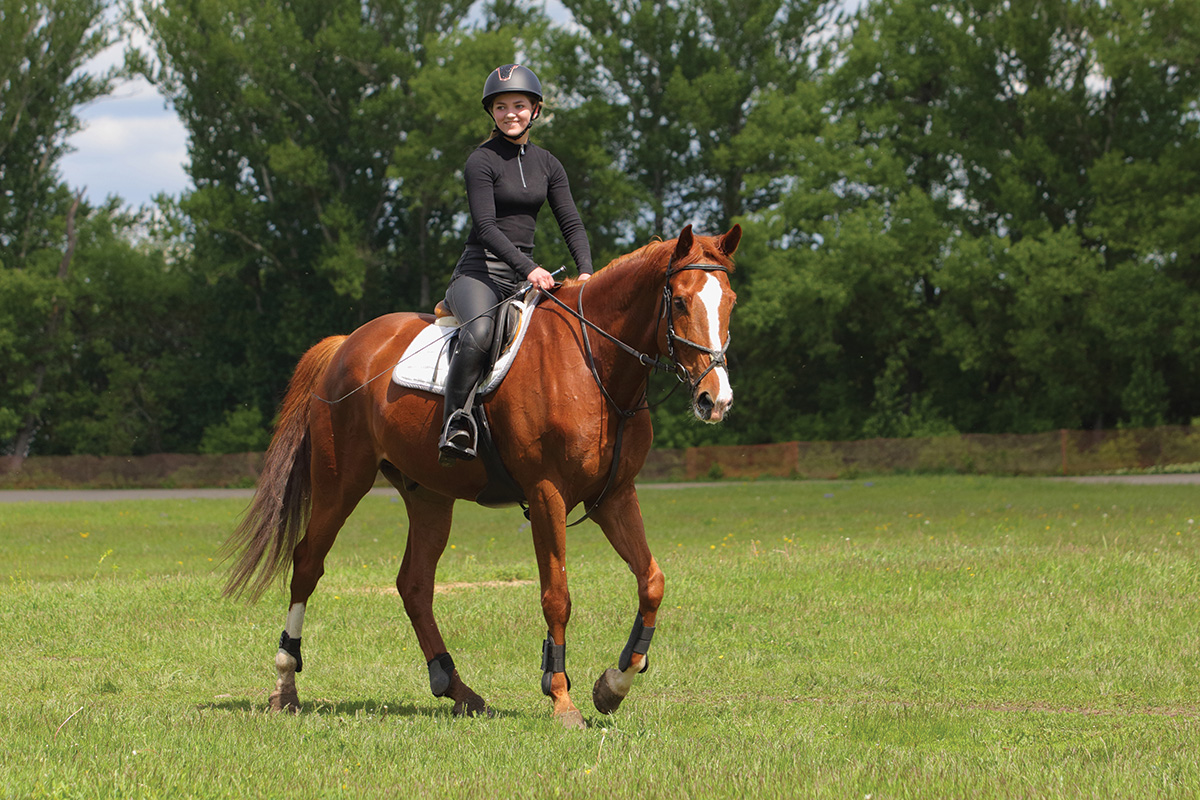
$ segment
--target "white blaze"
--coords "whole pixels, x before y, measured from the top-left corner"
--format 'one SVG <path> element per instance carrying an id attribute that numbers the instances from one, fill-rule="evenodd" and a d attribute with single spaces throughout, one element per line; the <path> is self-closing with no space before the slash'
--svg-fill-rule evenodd
<path id="1" fill-rule="evenodd" d="M 710 349 L 719 351 L 725 342 L 719 340 L 720 330 L 720 304 L 723 297 L 723 291 L 718 279 L 711 274 L 707 274 L 705 283 L 698 296 L 707 313 L 708 331 L 709 341 L 707 345 Z M 713 371 L 718 380 L 719 389 L 715 402 L 719 405 L 729 405 L 734 397 L 726 368 L 718 366 Z"/>

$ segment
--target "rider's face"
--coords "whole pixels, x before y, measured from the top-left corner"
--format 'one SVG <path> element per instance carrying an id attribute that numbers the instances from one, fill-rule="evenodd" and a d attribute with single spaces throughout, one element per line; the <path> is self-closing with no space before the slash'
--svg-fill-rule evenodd
<path id="1" fill-rule="evenodd" d="M 511 92 L 498 95 L 493 101 L 491 112 L 497 128 L 504 134 L 513 138 L 519 137 L 527 128 L 533 118 L 535 107 L 534 101 L 528 96 L 521 93 Z"/>

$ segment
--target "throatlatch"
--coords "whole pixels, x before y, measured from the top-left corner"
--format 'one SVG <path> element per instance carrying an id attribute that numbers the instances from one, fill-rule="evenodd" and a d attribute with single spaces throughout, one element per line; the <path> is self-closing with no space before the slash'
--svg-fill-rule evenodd
<path id="1" fill-rule="evenodd" d="M 568 692 L 571 686 L 571 681 L 565 670 L 565 644 L 561 645 L 554 644 L 552 637 L 549 633 L 544 643 L 543 648 L 542 669 L 543 667 L 542 688 L 544 695 L 551 696 L 551 685 L 553 674 L 561 671 L 566 676 Z"/>
<path id="2" fill-rule="evenodd" d="M 452 657 L 447 653 L 442 653 L 427 662 L 429 673 L 431 692 L 436 697 L 444 697 L 450 686 L 455 667 Z"/>
<path id="3" fill-rule="evenodd" d="M 282 632 L 279 644 L 279 648 L 293 657 L 296 661 L 295 673 L 302 672 L 301 637 L 293 638 L 289 637 L 286 629 Z"/>
<path id="4" fill-rule="evenodd" d="M 645 656 L 647 652 L 654 634 L 655 627 L 644 627 L 642 613 L 638 612 L 635 617 L 635 621 L 628 641 L 619 659 L 619 669 L 623 672 L 629 668 L 634 653 Z M 645 657 L 639 673 L 644 673 L 648 668 L 649 660 Z"/>

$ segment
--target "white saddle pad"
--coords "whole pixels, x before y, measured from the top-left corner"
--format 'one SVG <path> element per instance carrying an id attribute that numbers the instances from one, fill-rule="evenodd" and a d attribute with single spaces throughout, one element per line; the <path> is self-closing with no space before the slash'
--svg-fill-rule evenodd
<path id="1" fill-rule="evenodd" d="M 393 370 L 392 381 L 398 385 L 443 395 L 449 363 L 450 344 L 458 332 L 458 327 L 435 324 L 430 324 L 421 331 L 408 346 Z M 484 377 L 478 394 L 483 395 L 492 391 L 498 386 L 514 360 L 528 328 L 533 310 L 541 294 L 532 291 L 527 300 L 513 300 L 509 303 L 518 309 L 519 319 L 517 330 L 511 345 L 501 355 L 491 372 Z"/>

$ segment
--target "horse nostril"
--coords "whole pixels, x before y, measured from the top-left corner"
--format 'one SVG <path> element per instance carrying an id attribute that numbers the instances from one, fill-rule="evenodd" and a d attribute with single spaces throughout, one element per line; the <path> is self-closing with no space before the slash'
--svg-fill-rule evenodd
<path id="1" fill-rule="evenodd" d="M 697 414 L 701 419 L 707 420 L 711 418 L 714 407 L 713 401 L 710 395 L 706 391 L 697 398 L 695 403 Z"/>

